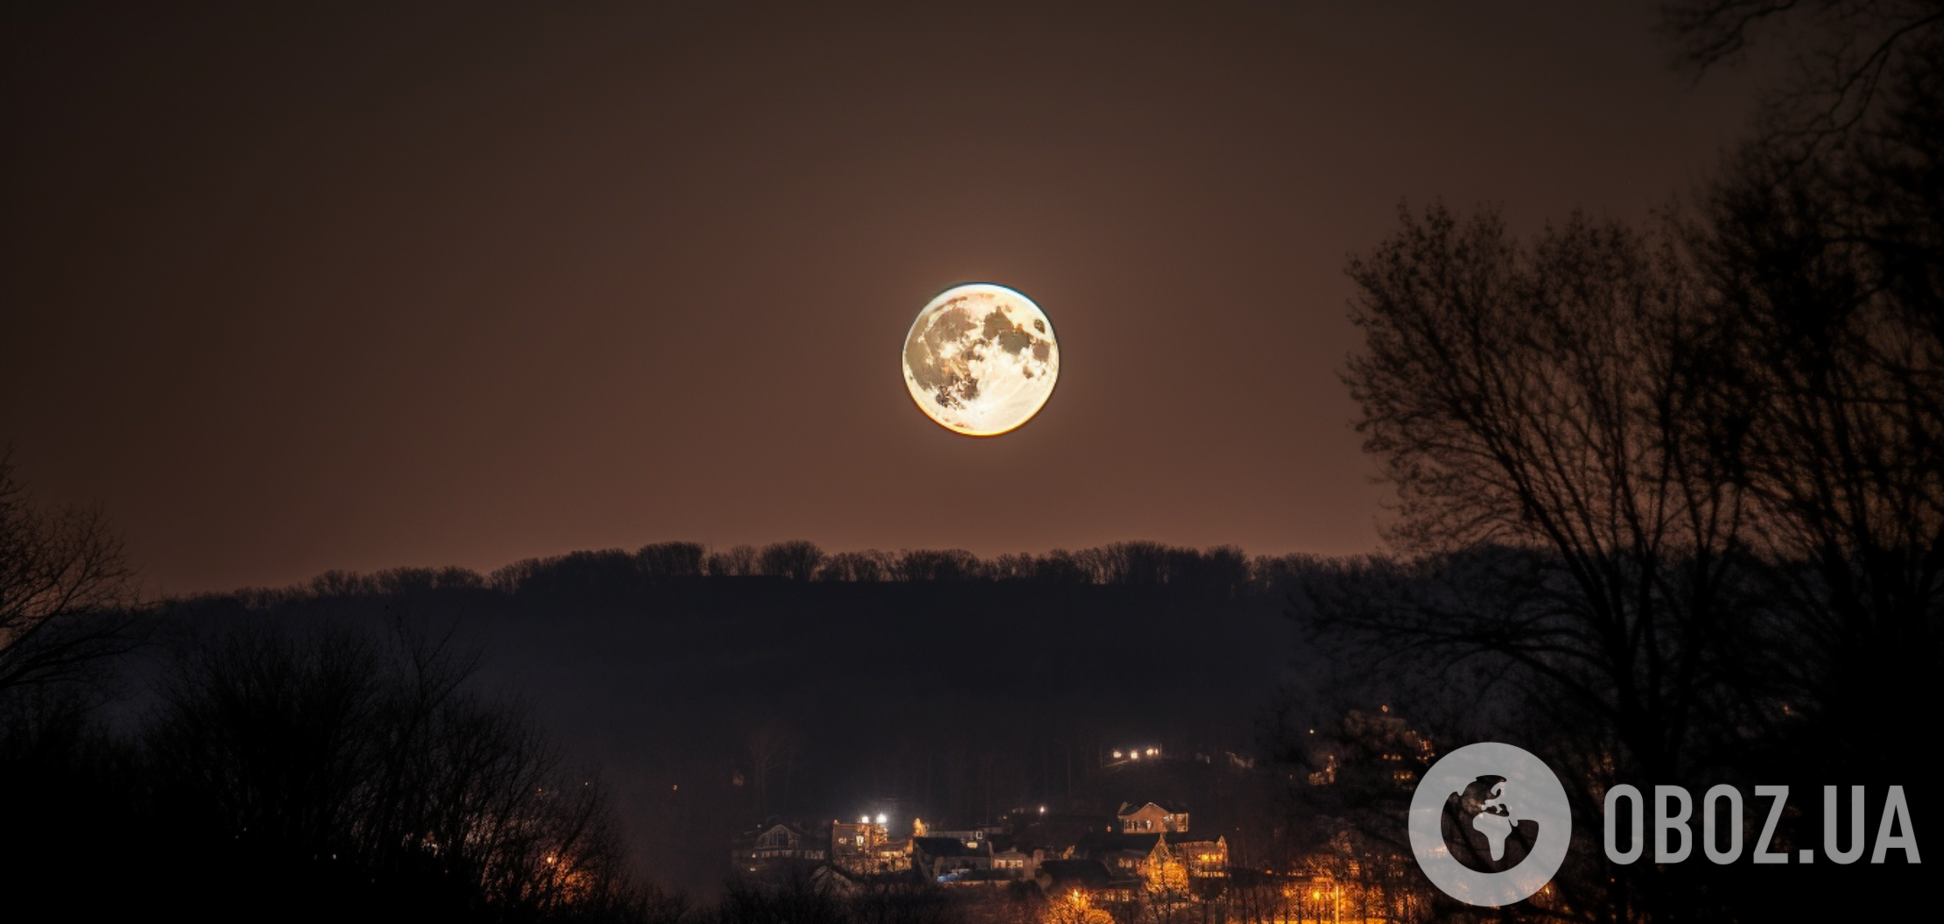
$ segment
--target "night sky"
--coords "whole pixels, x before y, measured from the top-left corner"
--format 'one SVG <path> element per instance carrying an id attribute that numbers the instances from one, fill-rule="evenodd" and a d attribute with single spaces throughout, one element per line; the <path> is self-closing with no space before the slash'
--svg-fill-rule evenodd
<path id="1" fill-rule="evenodd" d="M 829 549 L 965 548 L 984 555 L 1135 540 L 1336 554 L 1376 549 L 1384 499 L 1335 370 L 1357 345 L 1343 265 L 1395 227 L 1399 203 L 1496 204 L 1521 229 L 1583 207 L 1631 219 L 1694 189 L 1747 126 L 1753 77 L 1724 71 L 1696 85 L 1667 66 L 1652 4 L 1533 3 L 1322 9 L 1294 4 L 860 6 L 572 5 L 238 7 L 221 13 L 40 3 L 5 13 L 0 280 L 0 442 L 44 501 L 100 503 L 123 531 L 150 593 L 300 582 L 323 570 L 454 564 L 487 569 L 524 557 L 677 538 L 727 546 L 805 537 Z M 901 380 L 899 354 L 913 315 L 940 289 L 974 279 L 1015 286 L 1042 305 L 1060 334 L 1062 374 L 1051 403 L 1020 431 L 984 440 L 950 434 L 917 412 Z"/>

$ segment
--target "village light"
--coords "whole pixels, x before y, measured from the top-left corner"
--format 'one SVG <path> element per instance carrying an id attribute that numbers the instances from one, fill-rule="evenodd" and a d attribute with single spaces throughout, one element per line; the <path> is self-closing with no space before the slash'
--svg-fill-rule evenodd
<path id="1" fill-rule="evenodd" d="M 887 815 L 881 813 L 876 816 L 876 824 L 883 825 L 887 823 Z"/>
<path id="2" fill-rule="evenodd" d="M 1112 751 L 1112 756 L 1117 759 L 1122 758 L 1123 756 L 1123 752 L 1119 750 Z"/>

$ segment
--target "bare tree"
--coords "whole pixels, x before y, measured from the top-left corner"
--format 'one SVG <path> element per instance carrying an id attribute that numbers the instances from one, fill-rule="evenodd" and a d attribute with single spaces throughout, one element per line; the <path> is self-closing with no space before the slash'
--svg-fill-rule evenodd
<path id="1" fill-rule="evenodd" d="M 139 640 L 136 617 L 129 608 L 133 601 L 132 574 L 122 543 L 100 508 L 71 506 L 48 509 L 35 505 L 25 486 L 16 478 L 10 452 L 0 453 L 0 693 L 17 687 L 43 685 L 82 677 L 105 660 L 132 649 Z"/>
<path id="2" fill-rule="evenodd" d="M 758 573 L 758 551 L 753 545 L 739 544 L 724 552 L 711 553 L 706 559 L 704 565 L 706 573 L 711 576 L 750 576 Z"/>
<path id="3" fill-rule="evenodd" d="M 974 580 L 985 577 L 983 562 L 970 552 L 962 549 L 938 550 L 903 550 L 895 556 L 891 572 L 895 579 L 906 581 L 951 581 Z"/>
<path id="4" fill-rule="evenodd" d="M 817 572 L 817 579 L 826 581 L 875 582 L 889 580 L 893 573 L 893 561 L 890 555 L 876 550 L 833 553 L 825 559 Z"/>
<path id="5" fill-rule="evenodd" d="M 186 868 L 175 876 L 187 898 L 264 913 L 288 900 L 284 892 L 300 884 L 320 891 L 311 897 L 354 917 L 359 909 L 410 907 L 533 918 L 646 908 L 625 875 L 619 838 L 598 781 L 563 765 L 559 752 L 521 711 L 468 689 L 475 661 L 452 652 L 447 644 L 403 634 L 389 644 L 363 633 L 331 628 L 310 633 L 246 626 L 193 646 L 162 690 L 163 707 L 147 734 L 147 774 L 176 843 L 210 862 L 246 863 L 262 875 L 253 881 L 203 880 Z"/>
<path id="6" fill-rule="evenodd" d="M 1698 77 L 1710 69 L 1739 62 L 1753 47 L 1777 45 L 1788 55 L 1782 80 L 1771 88 L 1758 124 L 1763 142 L 1788 146 L 1802 156 L 1825 144 L 1838 142 L 1882 115 L 1888 88 L 1911 56 L 1944 34 L 1944 2 L 1933 0 L 1680 0 L 1664 4 L 1661 29 L 1674 45 L 1676 64 Z"/>
<path id="7" fill-rule="evenodd" d="M 1400 683 L 1443 687 L 1441 708 L 1471 715 L 1511 708 L 1524 737 L 1554 762 L 1578 769 L 1567 785 L 1587 811 L 1598 811 L 1598 793 L 1614 780 L 1687 780 L 1747 713 L 1762 706 L 1760 611 L 1745 607 L 1748 495 L 1720 451 L 1719 351 L 1696 276 L 1676 228 L 1643 231 L 1577 216 L 1526 241 L 1516 240 L 1490 210 L 1461 222 L 1440 206 L 1419 217 L 1405 213 L 1400 231 L 1348 268 L 1358 287 L 1352 315 L 1367 341 L 1344 375 L 1364 414 L 1358 426 L 1398 492 L 1397 516 L 1385 533 L 1395 548 L 1417 558 L 1343 570 L 1332 581 L 1312 582 L 1322 633 L 1395 670 Z M 1640 889 L 1659 912 L 1683 904 L 1654 873 L 1635 869 L 1586 877 L 1577 907 L 1619 909 Z"/>
<path id="8" fill-rule="evenodd" d="M 1769 566 L 1762 571 L 1773 607 L 1790 615 L 1789 656 L 1775 659 L 1776 672 L 1790 681 L 1788 722 L 1810 722 L 1814 733 L 1799 736 L 1790 762 L 1838 767 L 1847 777 L 1879 781 L 1927 772 L 1918 758 L 1881 745 L 1900 736 L 1896 705 L 1932 709 L 1941 703 L 1930 679 L 1944 662 L 1944 197 L 1944 3 L 1887 4 L 1870 15 L 1897 15 L 1896 41 L 1870 76 L 1875 109 L 1866 124 L 1807 149 L 1792 137 L 1760 136 L 1738 152 L 1708 200 L 1708 225 L 1696 244 L 1718 315 L 1715 341 L 1724 345 L 1723 422 L 1738 437 L 1722 447 L 1757 508 L 1749 534 Z"/>
<path id="9" fill-rule="evenodd" d="M 678 578 L 695 577 L 702 574 L 705 560 L 705 550 L 700 544 L 691 542 L 665 542 L 642 546 L 635 554 L 645 573 L 656 578 Z"/>
<path id="10" fill-rule="evenodd" d="M 1743 498 L 1695 443 L 1705 437 L 1701 352 L 1687 274 L 1670 240 L 1576 217 L 1525 246 L 1510 238 L 1495 214 L 1481 213 L 1464 225 L 1436 206 L 1420 220 L 1406 213 L 1401 232 L 1348 270 L 1361 287 L 1353 318 L 1366 334 L 1368 350 L 1351 361 L 1345 377 L 1365 413 L 1359 427 L 1399 492 L 1399 516 L 1387 534 L 1400 549 L 1435 554 L 1500 545 L 1508 554 L 1468 559 L 1464 571 L 1497 586 L 1484 598 L 1456 594 L 1383 613 L 1339 614 L 1382 645 L 1437 646 L 1441 657 L 1484 656 L 1518 668 L 1612 728 L 1638 768 L 1662 780 L 1676 777 L 1712 663 L 1728 570 L 1739 554 Z"/>
<path id="11" fill-rule="evenodd" d="M 761 552 L 757 562 L 757 571 L 765 575 L 783 577 L 802 582 L 810 581 L 825 557 L 823 552 L 813 543 L 803 540 L 793 540 L 767 545 Z"/>

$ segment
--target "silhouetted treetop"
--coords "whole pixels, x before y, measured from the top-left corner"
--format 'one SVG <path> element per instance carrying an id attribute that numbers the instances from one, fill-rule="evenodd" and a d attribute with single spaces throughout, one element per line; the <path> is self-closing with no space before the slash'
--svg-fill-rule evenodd
<path id="1" fill-rule="evenodd" d="M 84 678 L 103 661 L 132 649 L 138 641 L 137 618 L 129 609 L 135 601 L 131 569 L 121 541 L 101 509 L 73 505 L 49 509 L 34 502 L 25 484 L 17 479 L 9 450 L 0 452 L 0 695 L 14 687 L 37 686 Z"/>
<path id="2" fill-rule="evenodd" d="M 826 553 L 809 541 L 793 540 L 764 546 L 742 545 L 709 555 L 698 542 L 665 542 L 646 545 L 632 553 L 619 549 L 579 551 L 553 557 L 526 559 L 496 569 L 487 577 L 465 568 L 400 568 L 366 574 L 331 570 L 302 585 L 278 589 L 249 588 L 227 595 L 260 608 L 307 597 L 400 597 L 444 591 L 480 591 L 506 593 L 581 592 L 601 588 L 620 589 L 672 581 L 732 578 L 780 579 L 801 582 L 1030 582 L 1042 584 L 1168 588 L 1226 598 L 1278 590 L 1317 567 L 1321 559 L 1306 555 L 1250 557 L 1233 545 L 1200 550 L 1148 541 L 1121 542 L 1077 551 L 1058 549 L 1043 554 L 1011 553 L 985 560 L 965 550 L 867 550 Z"/>
<path id="3" fill-rule="evenodd" d="M 1883 114 L 1886 87 L 1894 85 L 1913 59 L 1933 54 L 1944 35 L 1944 3 L 1939 0 L 1808 0 L 1685 0 L 1663 4 L 1661 30 L 1674 44 L 1677 64 L 1698 76 L 1710 68 L 1740 62 L 1751 48 L 1776 44 L 1788 56 L 1787 68 L 1781 82 L 1771 88 L 1760 123 L 1762 140 L 1817 143 L 1871 123 Z"/>

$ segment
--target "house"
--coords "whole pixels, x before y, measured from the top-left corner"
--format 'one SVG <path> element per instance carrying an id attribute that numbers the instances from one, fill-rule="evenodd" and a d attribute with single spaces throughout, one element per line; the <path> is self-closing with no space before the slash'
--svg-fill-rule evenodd
<path id="1" fill-rule="evenodd" d="M 961 830 L 928 829 L 921 831 L 915 831 L 914 836 L 938 838 L 948 838 L 964 842 L 970 847 L 974 847 L 985 840 L 996 829 L 984 828 Z"/>
<path id="2" fill-rule="evenodd" d="M 853 824 L 834 820 L 831 825 L 831 855 L 833 860 L 846 855 L 866 853 L 875 845 L 888 839 L 885 826 L 867 821 Z"/>
<path id="3" fill-rule="evenodd" d="M 1171 845 L 1171 853 L 1174 859 L 1183 864 L 1190 876 L 1196 878 L 1209 878 L 1224 877 L 1228 875 L 1229 857 L 1225 836 L 1219 836 L 1215 841 L 1181 841 Z"/>
<path id="4" fill-rule="evenodd" d="M 1148 878 L 1167 861 L 1179 862 L 1190 877 L 1209 878 L 1227 876 L 1228 848 L 1224 836 L 1211 841 L 1182 839 L 1171 843 L 1166 833 L 1132 834 L 1101 834 L 1084 835 L 1063 853 L 1062 859 L 1088 859 L 1100 862 L 1117 876 Z"/>
<path id="5" fill-rule="evenodd" d="M 1116 814 L 1121 832 L 1127 834 L 1164 832 L 1177 833 L 1189 831 L 1189 815 L 1185 806 L 1176 803 L 1150 802 L 1138 804 L 1129 802 L 1122 804 Z"/>
<path id="6" fill-rule="evenodd" d="M 929 880 L 940 881 L 947 875 L 955 872 L 991 869 L 992 856 L 989 844 L 981 839 L 969 841 L 953 837 L 927 837 L 911 838 L 911 867 L 922 872 Z"/>
<path id="7" fill-rule="evenodd" d="M 753 831 L 747 833 L 741 838 L 732 856 L 738 867 L 750 872 L 755 872 L 767 867 L 796 862 L 815 863 L 826 859 L 827 853 L 820 840 L 796 825 L 770 819 Z"/>
<path id="8" fill-rule="evenodd" d="M 1036 878 L 1038 873 L 1038 861 L 1035 855 L 1022 852 L 1016 848 L 1010 847 L 1003 850 L 995 850 L 991 859 L 991 866 L 995 872 L 1003 874 L 1009 880 L 1031 880 Z"/>
<path id="9" fill-rule="evenodd" d="M 1142 834 L 1126 834 L 1102 832 L 1083 835 L 1061 853 L 1061 859 L 1086 859 L 1098 861 L 1108 868 L 1116 877 L 1137 878 L 1147 876 L 1155 865 L 1168 857 L 1164 835 L 1156 833 Z"/>
<path id="10" fill-rule="evenodd" d="M 911 839 L 890 840 L 884 824 L 865 821 L 856 824 L 832 821 L 829 858 L 832 863 L 850 873 L 857 875 L 902 871 L 911 867 Z"/>
<path id="11" fill-rule="evenodd" d="M 913 868 L 913 856 L 914 850 L 913 839 L 905 838 L 896 840 L 888 840 L 876 846 L 871 853 L 872 872 L 885 873 L 899 872 Z"/>

